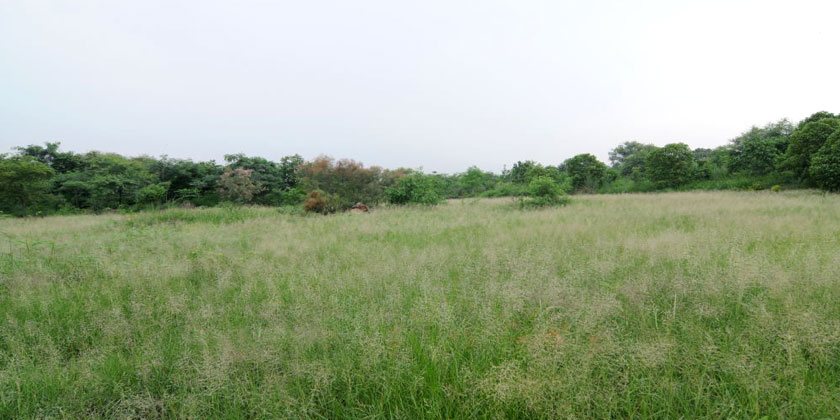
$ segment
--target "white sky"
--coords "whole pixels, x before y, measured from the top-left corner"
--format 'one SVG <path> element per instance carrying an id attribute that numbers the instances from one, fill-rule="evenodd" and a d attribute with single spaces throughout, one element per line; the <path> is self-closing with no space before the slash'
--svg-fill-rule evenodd
<path id="1" fill-rule="evenodd" d="M 70 1 L 0 0 L 0 153 L 22 144 L 61 141 L 64 149 L 80 152 L 95 150 L 207 160 L 238 152 L 274 159 L 297 152 L 308 159 L 322 153 L 387 167 L 422 167 L 428 171 L 458 172 L 472 165 L 496 172 L 518 160 L 532 159 L 555 165 L 578 153 L 591 152 L 606 162 L 608 150 L 627 139 L 662 144 L 681 140 L 693 147 L 717 147 L 751 126 L 786 117 L 796 121 L 820 110 L 840 112 L 840 1 L 478 1 L 426 0 L 409 2 L 389 0 L 291 1 Z"/>

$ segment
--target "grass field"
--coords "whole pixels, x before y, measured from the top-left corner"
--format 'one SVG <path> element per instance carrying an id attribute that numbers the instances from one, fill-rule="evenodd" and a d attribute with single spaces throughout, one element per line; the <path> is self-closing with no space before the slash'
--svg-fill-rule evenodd
<path id="1" fill-rule="evenodd" d="M 136 214 L 0 220 L 0 407 L 0 418 L 184 418 L 207 419 L 294 418 L 425 418 L 442 419 L 503 418 L 588 419 L 593 418 L 840 419 L 840 196 L 798 192 L 713 192 L 575 197 L 571 206 L 522 212 L 508 199 L 462 201 L 431 208 L 381 208 L 368 214 L 300 217 L 265 208 L 171 210 Z"/>

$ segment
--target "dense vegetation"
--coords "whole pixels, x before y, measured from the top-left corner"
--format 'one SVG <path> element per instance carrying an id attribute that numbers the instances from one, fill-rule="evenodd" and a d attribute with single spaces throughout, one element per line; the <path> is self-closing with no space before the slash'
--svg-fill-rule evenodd
<path id="1" fill-rule="evenodd" d="M 784 120 L 751 129 L 716 149 L 692 149 L 680 142 L 659 147 L 634 141 L 623 143 L 610 152 L 610 167 L 589 153 L 575 156 L 556 166 L 544 166 L 532 161 L 519 161 L 499 175 L 473 167 L 459 174 L 428 174 L 405 168 L 393 170 L 365 166 L 353 160 L 336 160 L 323 156 L 307 161 L 297 155 L 284 156 L 279 162 L 238 154 L 225 156 L 224 164 L 166 158 L 130 157 L 98 152 L 79 154 L 59 150 L 59 143 L 19 147 L 13 156 L 0 155 L 0 211 L 14 215 L 64 213 L 113 209 L 126 210 L 169 204 L 213 206 L 222 202 L 247 203 L 275 206 L 299 206 L 308 194 L 315 191 L 324 204 L 317 208 L 326 213 L 348 209 L 355 203 L 434 204 L 445 198 L 511 196 L 529 195 L 532 180 L 542 177 L 553 180 L 563 192 L 642 192 L 662 190 L 719 189 L 763 189 L 773 187 L 817 187 L 831 191 L 840 190 L 840 116 L 820 111 L 796 125 Z"/>
<path id="2" fill-rule="evenodd" d="M 0 385 L 0 419 L 730 419 L 840 419 L 840 196 L 801 191 L 767 192 L 695 192 L 580 196 L 565 208 L 518 212 L 508 199 L 462 200 L 431 210 L 421 206 L 391 207 L 362 216 L 343 214 L 328 218 L 294 217 L 268 207 L 173 208 L 155 212 L 0 220 Z M 530 184 L 541 194 L 554 195 L 551 185 L 540 178 Z"/>

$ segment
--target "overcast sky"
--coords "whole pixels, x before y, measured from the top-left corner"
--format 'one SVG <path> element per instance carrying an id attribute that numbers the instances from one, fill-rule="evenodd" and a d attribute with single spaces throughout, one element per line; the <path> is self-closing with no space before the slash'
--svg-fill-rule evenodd
<path id="1" fill-rule="evenodd" d="M 25 144 L 60 141 L 64 149 L 82 152 L 91 150 L 220 161 L 224 154 L 241 152 L 276 159 L 295 152 L 309 159 L 323 153 L 387 167 L 422 167 L 427 171 L 459 172 L 472 165 L 496 172 L 518 160 L 531 159 L 555 165 L 578 153 L 591 152 L 606 162 L 608 150 L 625 140 L 637 140 L 660 145 L 681 140 L 693 147 L 717 147 L 751 126 L 786 117 L 796 121 L 818 110 L 840 111 L 840 1 L 455 1 L 451 0 L 227 1 L 68 1 L 0 0 L 0 153 Z"/>

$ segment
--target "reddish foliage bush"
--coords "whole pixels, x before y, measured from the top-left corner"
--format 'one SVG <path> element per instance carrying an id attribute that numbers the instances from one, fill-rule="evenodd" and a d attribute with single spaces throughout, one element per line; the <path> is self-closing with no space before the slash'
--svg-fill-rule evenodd
<path id="1" fill-rule="evenodd" d="M 307 196 L 304 201 L 304 208 L 305 212 L 310 213 L 316 213 L 325 214 L 329 213 L 328 209 L 327 200 L 324 192 L 320 190 L 312 190 Z"/>
<path id="2" fill-rule="evenodd" d="M 357 202 L 373 204 L 380 202 L 384 195 L 384 186 L 386 177 L 383 170 L 377 166 L 366 168 L 361 163 L 347 159 L 335 160 L 325 156 L 319 156 L 313 160 L 302 164 L 299 169 L 303 186 L 307 189 L 323 191 L 321 195 L 327 202 L 328 207 L 331 211 L 348 210 Z"/>

